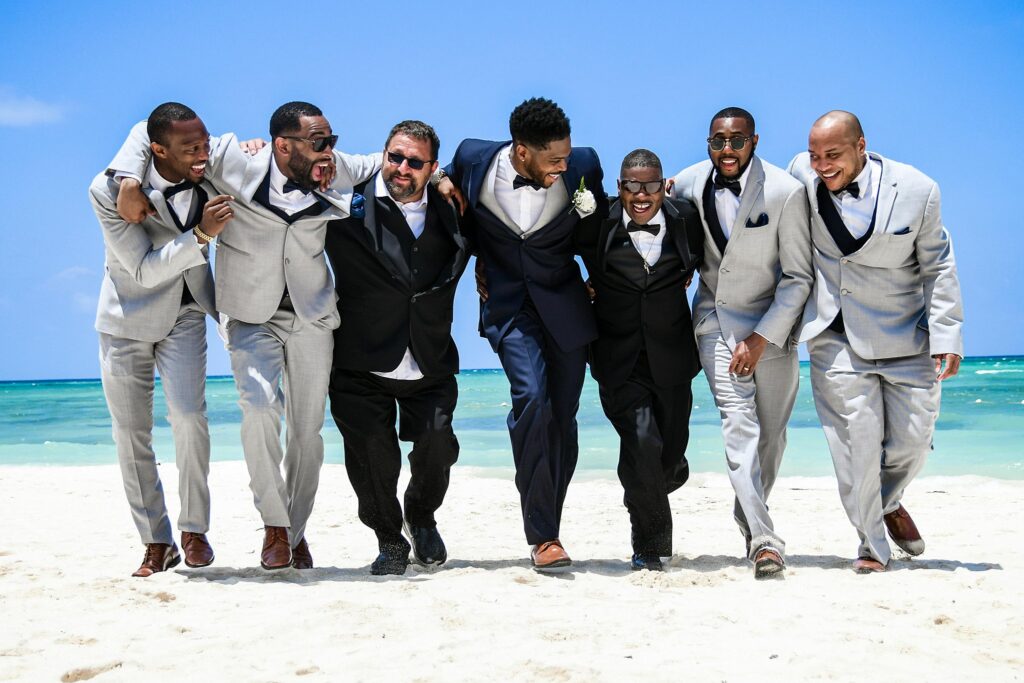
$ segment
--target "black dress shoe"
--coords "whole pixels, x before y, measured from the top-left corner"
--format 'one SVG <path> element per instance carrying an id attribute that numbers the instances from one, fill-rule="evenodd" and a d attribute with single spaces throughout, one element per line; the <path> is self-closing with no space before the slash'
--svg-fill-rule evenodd
<path id="1" fill-rule="evenodd" d="M 447 554 L 445 544 L 435 526 L 430 528 L 413 526 L 407 520 L 404 525 L 405 530 L 412 544 L 413 561 L 422 565 L 441 565 L 447 560 Z"/>
<path id="2" fill-rule="evenodd" d="M 371 575 L 403 575 L 406 571 L 409 561 L 410 546 L 404 541 L 400 544 L 384 544 L 380 546 L 380 553 L 371 565 Z"/>
<path id="3" fill-rule="evenodd" d="M 631 563 L 631 567 L 633 571 L 647 570 L 652 571 L 664 571 L 663 565 L 659 556 L 652 553 L 637 553 L 632 556 Z"/>

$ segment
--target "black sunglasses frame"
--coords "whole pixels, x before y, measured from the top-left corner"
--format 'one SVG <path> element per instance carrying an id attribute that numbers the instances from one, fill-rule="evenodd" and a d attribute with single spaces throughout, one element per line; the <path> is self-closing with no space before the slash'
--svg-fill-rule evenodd
<path id="1" fill-rule="evenodd" d="M 425 160 L 410 158 L 395 152 L 385 151 L 388 162 L 396 166 L 400 166 L 404 162 L 408 163 L 409 167 L 414 170 L 422 170 L 426 165 L 434 163 L 437 160 Z"/>
<path id="2" fill-rule="evenodd" d="M 733 151 L 742 151 L 746 145 L 747 141 L 751 140 L 753 136 L 741 136 L 737 135 L 728 138 L 714 137 L 707 138 L 707 142 L 710 148 L 714 151 L 723 151 L 727 142 Z"/>
<path id="3" fill-rule="evenodd" d="M 283 135 L 279 137 L 291 140 L 302 141 L 308 143 L 314 152 L 322 152 L 328 147 L 335 148 L 338 140 L 338 135 L 330 135 L 318 138 L 305 138 L 293 136 L 287 136 Z"/>

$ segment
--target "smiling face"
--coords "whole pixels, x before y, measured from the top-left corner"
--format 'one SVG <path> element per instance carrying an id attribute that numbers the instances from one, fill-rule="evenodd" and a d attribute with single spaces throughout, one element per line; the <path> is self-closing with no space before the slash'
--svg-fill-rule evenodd
<path id="1" fill-rule="evenodd" d="M 168 181 L 176 183 L 186 179 L 195 183 L 200 182 L 204 177 L 210 150 L 209 141 L 210 135 L 199 117 L 184 121 L 172 121 L 165 135 L 164 144 L 152 141 L 151 146 L 157 171 Z"/>
<path id="2" fill-rule="evenodd" d="M 418 171 L 409 165 L 409 160 L 427 161 L 431 159 L 431 143 L 427 140 L 422 140 L 403 133 L 397 133 L 389 140 L 385 148 L 384 160 L 381 172 L 385 184 L 393 199 L 402 203 L 421 200 L 426 185 L 437 166 L 437 162 L 426 163 Z M 404 157 L 398 165 L 388 159 L 390 154 L 396 154 Z"/>
<path id="3" fill-rule="evenodd" d="M 733 148 L 731 143 L 727 144 L 720 150 L 716 151 L 709 146 L 708 153 L 713 165 L 721 176 L 732 179 L 741 176 L 750 162 L 757 144 L 758 137 L 754 132 L 750 124 L 746 119 L 737 117 L 717 118 L 712 122 L 709 132 L 709 137 L 720 140 L 730 140 L 734 138 L 750 138 L 743 142 L 741 149 L 737 150 Z"/>
<path id="4" fill-rule="evenodd" d="M 319 187 L 321 181 L 333 161 L 333 148 L 329 146 L 318 152 L 314 151 L 309 141 L 329 136 L 332 132 L 329 122 L 322 116 L 300 116 L 300 129 L 292 131 L 287 131 L 274 140 L 274 155 L 279 168 L 286 177 L 305 189 L 310 191 Z"/>
<path id="5" fill-rule="evenodd" d="M 544 148 L 537 148 L 521 143 L 515 143 L 513 151 L 513 164 L 517 171 L 526 178 L 540 184 L 544 187 L 551 187 L 567 169 L 567 162 L 571 152 L 571 139 L 567 137 L 550 143 Z"/>
<path id="6" fill-rule="evenodd" d="M 661 209 L 665 195 L 664 183 L 661 169 L 649 167 L 634 167 L 623 171 L 618 182 L 618 187 L 622 206 L 631 220 L 641 225 L 645 225 L 655 217 Z M 638 192 L 630 192 L 627 186 L 630 182 L 647 183 L 660 183 L 659 190 L 650 193 L 642 186 Z"/>
<path id="7" fill-rule="evenodd" d="M 866 143 L 864 137 L 856 135 L 850 126 L 841 121 L 832 121 L 827 120 L 816 123 L 812 128 L 809 137 L 808 151 L 812 168 L 830 192 L 838 192 L 854 181 L 861 172 L 866 162 Z"/>

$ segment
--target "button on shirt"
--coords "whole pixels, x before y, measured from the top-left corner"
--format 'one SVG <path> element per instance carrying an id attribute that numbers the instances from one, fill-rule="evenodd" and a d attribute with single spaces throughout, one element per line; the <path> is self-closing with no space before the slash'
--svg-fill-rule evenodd
<path id="1" fill-rule="evenodd" d="M 195 193 L 193 188 L 175 193 L 166 203 L 168 207 L 175 215 L 181 224 L 186 225 Z M 150 161 L 144 184 L 164 194 L 170 187 L 178 185 L 163 178 L 156 169 L 154 164 Z M 196 235 L 196 242 L 205 249 L 207 243 L 201 241 Z"/>
<path id="2" fill-rule="evenodd" d="M 869 157 L 861 172 L 855 180 L 860 190 L 860 198 L 855 198 L 849 191 L 844 190 L 832 195 L 832 200 L 840 214 L 847 229 L 855 239 L 859 239 L 865 235 L 869 229 L 876 204 L 880 185 L 881 171 L 881 163 Z"/>
<path id="3" fill-rule="evenodd" d="M 375 196 L 380 197 L 388 197 L 392 199 L 401 211 L 414 237 L 418 239 L 425 228 L 428 194 L 425 190 L 421 200 L 405 203 L 396 202 L 390 194 L 384 182 L 382 174 L 378 172 L 375 184 Z M 389 372 L 372 372 L 376 375 L 385 378 L 400 380 L 417 380 L 424 377 L 412 353 L 411 348 L 407 348 L 403 357 L 396 368 Z"/>
<path id="4" fill-rule="evenodd" d="M 498 151 L 496 166 L 491 189 L 499 206 L 524 236 L 540 226 L 536 225 L 544 209 L 549 188 L 537 189 L 526 187 L 514 189 L 513 182 L 517 174 L 511 162 L 512 145 Z"/>
<path id="5" fill-rule="evenodd" d="M 272 158 L 270 164 L 269 201 L 271 205 L 285 212 L 290 216 L 308 208 L 318 202 L 314 192 L 304 193 L 299 190 L 292 190 L 285 193 L 283 188 L 288 179 L 278 168 L 276 161 Z"/>
<path id="6" fill-rule="evenodd" d="M 663 210 L 659 209 L 658 214 L 646 225 L 659 227 L 657 234 L 653 234 L 643 231 L 637 231 L 628 233 L 636 249 L 648 266 L 654 266 L 660 258 L 664 237 L 666 233 L 666 219 Z M 624 209 L 622 215 L 622 224 L 627 227 L 631 219 Z"/>
<path id="7" fill-rule="evenodd" d="M 731 232 L 737 216 L 743 192 L 746 187 L 751 165 L 748 163 L 747 167 L 738 179 L 741 190 L 740 195 L 736 195 L 731 191 L 724 188 L 715 190 L 715 205 L 721 228 L 727 240 L 731 237 Z M 716 169 L 712 173 L 719 173 Z"/>

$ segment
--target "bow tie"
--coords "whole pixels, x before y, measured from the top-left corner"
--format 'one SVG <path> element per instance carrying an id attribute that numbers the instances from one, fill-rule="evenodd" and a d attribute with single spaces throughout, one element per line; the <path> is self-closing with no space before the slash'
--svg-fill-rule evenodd
<path id="1" fill-rule="evenodd" d="M 716 173 L 714 179 L 713 183 L 716 190 L 725 189 L 731 191 L 737 198 L 741 192 L 741 186 L 739 181 L 734 179 L 732 180 L 724 178 L 720 173 Z"/>
<path id="2" fill-rule="evenodd" d="M 292 191 L 301 191 L 304 195 L 308 195 L 311 190 L 305 188 L 299 185 L 293 180 L 287 180 L 284 184 L 283 189 L 283 193 L 287 194 Z"/>
<path id="3" fill-rule="evenodd" d="M 163 194 L 166 201 L 169 201 L 176 193 L 194 189 L 196 184 L 186 180 L 168 188 Z"/>
<path id="4" fill-rule="evenodd" d="M 529 187 L 536 190 L 544 189 L 543 185 L 517 174 L 513 182 L 513 189 L 516 190 L 522 187 Z"/>
<path id="5" fill-rule="evenodd" d="M 847 186 L 836 191 L 833 194 L 837 196 L 842 192 L 845 191 L 852 195 L 854 198 L 859 199 L 860 195 L 860 190 L 858 182 L 855 181 L 848 184 Z"/>
<path id="6" fill-rule="evenodd" d="M 627 233 L 642 232 L 646 232 L 655 237 L 660 231 L 660 224 L 650 224 L 642 225 L 630 220 L 626 228 Z"/>

